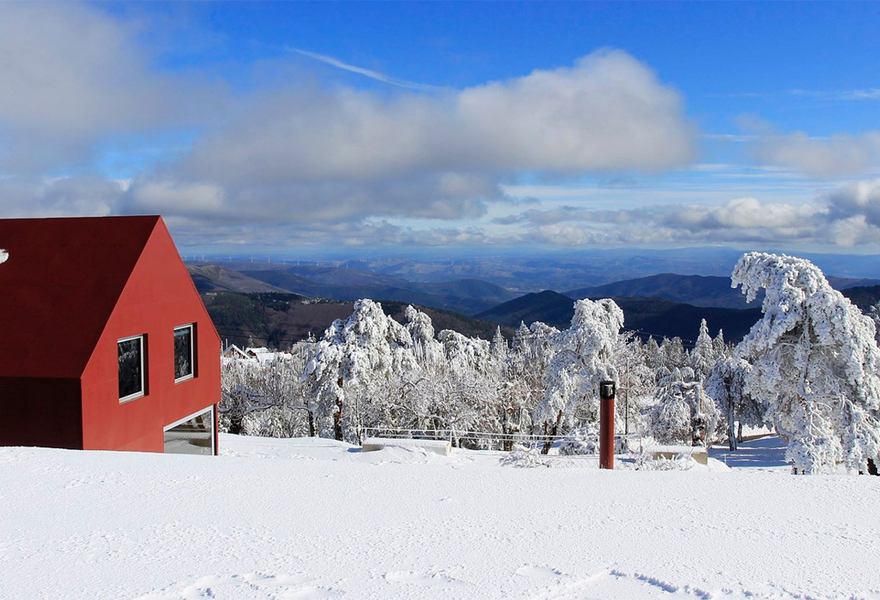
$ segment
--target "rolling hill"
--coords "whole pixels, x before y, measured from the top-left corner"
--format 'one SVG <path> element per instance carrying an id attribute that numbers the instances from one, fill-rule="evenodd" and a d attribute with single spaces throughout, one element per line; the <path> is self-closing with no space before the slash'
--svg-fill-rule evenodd
<path id="1" fill-rule="evenodd" d="M 625 330 L 636 331 L 643 338 L 681 337 L 686 345 L 693 342 L 698 334 L 701 319 L 705 318 L 711 335 L 716 336 L 719 328 L 724 330 L 725 338 L 728 342 L 738 342 L 761 317 L 761 311 L 757 308 L 743 310 L 712 307 L 699 307 L 662 298 L 636 298 L 614 297 L 615 301 L 625 313 Z M 541 321 L 559 328 L 567 328 L 574 313 L 574 300 L 564 295 L 549 291 L 526 295 L 478 314 L 477 317 L 515 328 L 522 322 L 529 324 L 535 321 Z"/>
<path id="2" fill-rule="evenodd" d="M 275 288 L 315 298 L 326 298 L 336 300 L 356 300 L 362 298 L 411 303 L 471 315 L 513 298 L 516 294 L 495 284 L 473 279 L 463 279 L 436 283 L 414 282 L 399 278 L 355 269 L 332 267 L 298 266 L 279 269 L 248 270 L 241 272 L 244 276 L 261 281 Z"/>
<path id="3" fill-rule="evenodd" d="M 282 292 L 286 290 L 248 276 L 238 271 L 227 269 L 218 265 L 199 265 L 187 264 L 187 269 L 199 293 L 203 294 L 207 292 L 226 291 L 245 293 L 266 292 Z"/>
<path id="4" fill-rule="evenodd" d="M 210 292 L 202 297 L 223 343 L 264 346 L 280 349 L 287 348 L 296 342 L 307 338 L 310 334 L 319 339 L 334 320 L 347 318 L 353 312 L 353 302 L 324 300 L 314 301 L 295 294 L 285 293 L 265 293 L 243 294 L 228 292 Z M 457 313 L 426 307 L 417 307 L 430 316 L 436 332 L 448 328 L 470 337 L 479 337 L 490 340 L 495 333 L 498 324 L 465 316 Z M 405 302 L 385 301 L 382 304 L 384 312 L 399 322 L 404 323 Z M 508 339 L 514 334 L 512 329 L 502 326 L 502 331 Z"/>
<path id="5" fill-rule="evenodd" d="M 569 291 L 563 294 L 572 298 L 589 298 L 593 299 L 611 297 L 648 298 L 662 298 L 695 306 L 739 309 L 759 308 L 764 294 L 748 304 L 740 288 L 731 288 L 731 277 L 687 275 L 666 273 L 634 279 L 626 280 L 599 286 L 581 288 Z M 858 286 L 873 286 L 879 284 L 878 280 L 844 278 L 828 276 L 829 283 L 836 289 L 845 290 Z"/>

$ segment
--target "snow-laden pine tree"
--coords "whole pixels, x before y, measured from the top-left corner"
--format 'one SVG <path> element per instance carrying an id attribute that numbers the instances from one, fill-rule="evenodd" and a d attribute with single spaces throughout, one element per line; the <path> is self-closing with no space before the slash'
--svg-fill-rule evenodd
<path id="1" fill-rule="evenodd" d="M 714 343 L 708 332 L 706 320 L 702 318 L 700 326 L 700 330 L 695 345 L 689 356 L 689 366 L 694 370 L 696 379 L 702 381 L 706 378 L 714 365 L 716 361 L 716 355 Z"/>
<path id="2" fill-rule="evenodd" d="M 677 368 L 681 369 L 688 365 L 687 352 L 680 337 L 677 336 L 670 339 L 664 337 L 660 347 L 663 354 L 663 366 L 670 372 Z"/>
<path id="3" fill-rule="evenodd" d="M 834 468 L 840 462 L 849 470 L 867 471 L 869 459 L 877 464 L 880 454 L 880 350 L 875 341 L 875 324 L 841 294 L 830 286 L 820 270 L 806 259 L 756 252 L 746 254 L 739 260 L 732 274 L 733 286 L 741 285 L 749 301 L 753 300 L 761 289 L 767 290 L 762 307 L 764 315 L 737 347 L 737 353 L 753 365 L 747 380 L 748 391 L 766 405 L 768 417 L 781 437 L 788 440 L 787 456 L 796 471 L 811 473 Z"/>
<path id="4" fill-rule="evenodd" d="M 355 302 L 353 314 L 345 320 L 337 319 L 326 331 L 322 340 L 316 345 L 315 354 L 308 364 L 303 376 L 314 391 L 309 407 L 316 416 L 317 427 L 321 436 L 357 442 L 360 428 L 366 426 L 396 427 L 393 416 L 397 409 L 397 398 L 388 393 L 389 383 L 398 373 L 417 370 L 412 338 L 406 328 L 384 314 L 380 304 L 368 299 L 362 299 Z"/>
<path id="5" fill-rule="evenodd" d="M 713 346 L 716 358 L 718 360 L 727 356 L 731 353 L 724 339 L 723 329 L 719 329 L 718 333 L 713 340 Z"/>
<path id="6" fill-rule="evenodd" d="M 662 350 L 654 337 L 651 335 L 645 345 L 645 358 L 646 364 L 650 369 L 655 370 L 662 366 L 663 362 L 663 354 Z"/>
<path id="7" fill-rule="evenodd" d="M 575 302 L 575 312 L 569 328 L 558 334 L 554 357 L 551 361 L 545 379 L 544 399 L 538 409 L 535 422 L 543 427 L 543 433 L 554 435 L 585 423 L 594 422 L 598 417 L 598 385 L 601 380 L 617 380 L 617 374 L 614 362 L 614 354 L 618 341 L 618 335 L 624 320 L 623 312 L 612 299 L 593 301 L 585 299 Z"/>

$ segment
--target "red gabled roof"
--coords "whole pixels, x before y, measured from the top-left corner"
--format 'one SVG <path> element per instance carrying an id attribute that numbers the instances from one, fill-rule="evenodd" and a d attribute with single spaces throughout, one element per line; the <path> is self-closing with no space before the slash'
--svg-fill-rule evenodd
<path id="1" fill-rule="evenodd" d="M 149 238 L 161 217 L 157 216 L 133 216 L 127 217 L 51 218 L 47 219 L 0 219 L 0 247 L 8 251 L 9 259 L 0 265 L 0 377 L 76 378 L 80 377 L 125 285 Z"/>

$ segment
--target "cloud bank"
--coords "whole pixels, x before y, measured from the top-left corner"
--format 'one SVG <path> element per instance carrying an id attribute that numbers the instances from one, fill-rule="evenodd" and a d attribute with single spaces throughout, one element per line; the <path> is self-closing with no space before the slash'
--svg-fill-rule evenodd
<path id="1" fill-rule="evenodd" d="M 523 172 L 552 177 L 621 170 L 651 173 L 689 163 L 694 154 L 695 129 L 686 118 L 680 94 L 659 80 L 649 67 L 621 50 L 599 50 L 564 68 L 537 70 L 516 78 L 455 90 L 389 88 L 386 93 L 316 83 L 313 77 L 291 76 L 284 84 L 232 92 L 229 86 L 193 69 L 185 73 L 163 67 L 155 48 L 147 43 L 150 24 L 110 15 L 91 4 L 1 3 L 0 12 L 0 138 L 0 177 L 13 178 L 2 185 L 20 195 L 29 187 L 35 194 L 21 204 L 36 211 L 123 213 L 160 212 L 174 219 L 210 223 L 239 222 L 336 223 L 388 217 L 460 219 L 483 215 L 488 204 L 507 200 L 499 185 Z M 108 140 L 148 138 L 178 132 L 193 140 L 181 154 L 135 174 L 115 202 L 49 193 L 47 181 L 72 170 L 95 172 Z M 307 50 L 281 57 L 281 64 L 302 54 L 396 84 L 397 80 Z"/>
<path id="2" fill-rule="evenodd" d="M 306 50 L 291 51 L 264 68 L 285 73 L 283 81 L 237 89 L 214 72 L 165 68 L 159 50 L 149 42 L 152 24 L 109 14 L 93 3 L 0 3 L 0 210 L 3 217 L 162 213 L 182 244 L 242 246 L 255 240 L 275 244 L 374 244 L 471 245 L 540 243 L 569 246 L 597 244 L 796 243 L 847 246 L 880 242 L 880 181 L 864 175 L 880 168 L 880 130 L 814 139 L 803 132 L 778 133 L 764 123 L 746 123 L 743 139 L 759 162 L 821 177 L 856 175 L 865 178 L 798 204 L 763 201 L 738 192 L 722 205 L 651 206 L 624 210 L 592 210 L 586 206 L 535 208 L 488 222 L 488 215 L 523 201 L 507 194 L 510 184 L 525 180 L 544 182 L 593 175 L 607 188 L 693 164 L 699 132 L 686 115 L 682 94 L 658 79 L 651 67 L 622 50 L 601 49 L 559 68 L 538 69 L 520 76 L 455 90 L 408 82 Z M 183 140 L 180 147 L 117 181 L 101 166 L 110 147 L 140 147 L 166 137 Z M 380 91 L 323 83 L 314 75 L 296 70 L 305 57 L 390 85 Z"/>
<path id="3" fill-rule="evenodd" d="M 572 206 L 548 210 L 534 209 L 497 221 L 501 225 L 518 225 L 524 228 L 530 241 L 554 245 L 581 246 L 601 244 L 621 245 L 706 244 L 728 243 L 735 244 L 750 243 L 764 245 L 784 244 L 837 246 L 847 248 L 865 244 L 880 244 L 880 179 L 855 182 L 818 195 L 806 204 L 778 203 L 764 203 L 754 198 L 737 198 L 719 205 L 673 205 L 621 210 L 595 210 Z"/>
<path id="4" fill-rule="evenodd" d="M 679 94 L 660 84 L 646 66 L 621 51 L 600 51 L 581 60 L 574 67 L 532 73 L 517 79 L 440 94 L 401 93 L 387 98 L 351 88 L 307 87 L 282 91 L 254 99 L 249 108 L 223 128 L 199 138 L 190 154 L 175 165 L 135 180 L 123 206 L 124 211 L 176 210 L 209 219 L 247 218 L 304 222 L 399 216 L 456 220 L 483 214 L 487 203 L 506 200 L 499 185 L 514 173 L 525 171 L 556 176 L 618 170 L 656 171 L 687 163 L 692 154 L 693 129 L 684 117 Z"/>

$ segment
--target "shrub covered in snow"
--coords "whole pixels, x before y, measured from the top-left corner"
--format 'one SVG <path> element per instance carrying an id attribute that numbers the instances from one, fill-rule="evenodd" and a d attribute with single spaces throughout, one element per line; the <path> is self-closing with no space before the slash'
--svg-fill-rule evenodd
<path id="1" fill-rule="evenodd" d="M 550 462 L 541 452 L 539 448 L 528 448 L 518 445 L 510 452 L 504 455 L 499 461 L 502 465 L 523 468 L 546 467 L 550 467 Z"/>

